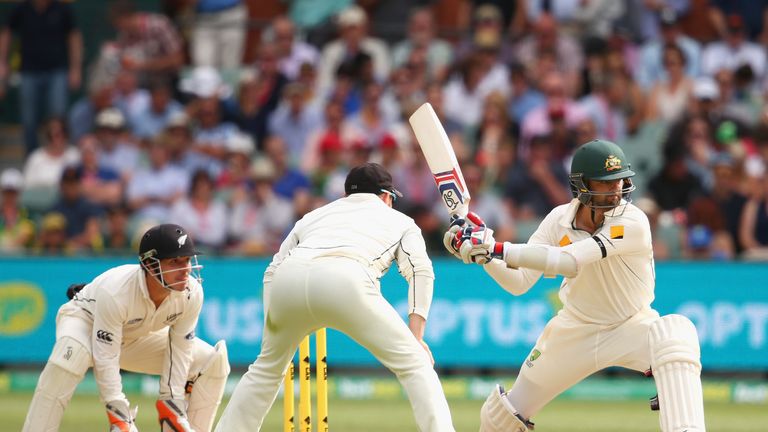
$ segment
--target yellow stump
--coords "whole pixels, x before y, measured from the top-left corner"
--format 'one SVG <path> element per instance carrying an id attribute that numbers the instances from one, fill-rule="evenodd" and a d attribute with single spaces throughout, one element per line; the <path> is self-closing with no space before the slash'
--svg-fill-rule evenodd
<path id="1" fill-rule="evenodd" d="M 317 404 L 318 432 L 328 432 L 328 384 L 326 334 L 326 328 L 321 328 L 316 333 L 316 365 L 317 387 Z"/>
<path id="2" fill-rule="evenodd" d="M 309 336 L 306 336 L 302 341 L 299 348 L 299 375 L 300 383 L 299 408 L 299 432 L 311 432 L 311 388 L 310 379 L 311 375 L 310 364 L 310 351 Z"/>
<path id="3" fill-rule="evenodd" d="M 284 381 L 283 419 L 284 417 L 283 428 L 283 432 L 294 432 L 294 400 L 295 396 L 294 383 L 294 364 L 292 359 L 288 366 Z"/>

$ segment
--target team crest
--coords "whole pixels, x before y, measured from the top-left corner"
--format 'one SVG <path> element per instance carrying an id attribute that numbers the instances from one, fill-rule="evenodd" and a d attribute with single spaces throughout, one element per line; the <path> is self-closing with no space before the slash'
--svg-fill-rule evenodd
<path id="1" fill-rule="evenodd" d="M 529 357 L 525 362 L 528 367 L 533 367 L 533 362 L 539 358 L 541 354 L 541 353 L 538 349 L 534 349 L 531 353 Z"/>
<path id="2" fill-rule="evenodd" d="M 606 171 L 613 171 L 622 169 L 622 164 L 621 166 L 622 161 L 617 157 L 614 155 L 609 155 L 605 162 L 605 167 Z"/>
<path id="3" fill-rule="evenodd" d="M 180 236 L 177 241 L 178 241 L 179 247 L 181 247 L 185 244 L 188 237 L 188 236 L 189 235 L 185 234 L 181 236 Z"/>

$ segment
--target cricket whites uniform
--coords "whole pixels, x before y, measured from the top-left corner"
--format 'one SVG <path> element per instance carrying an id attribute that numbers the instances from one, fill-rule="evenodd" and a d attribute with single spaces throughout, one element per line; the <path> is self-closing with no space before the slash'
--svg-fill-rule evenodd
<path id="1" fill-rule="evenodd" d="M 395 260 L 399 271 L 409 284 L 409 313 L 427 317 L 432 298 L 434 275 L 421 233 L 411 218 L 391 208 L 373 193 L 354 193 L 311 212 L 298 221 L 264 274 L 265 326 L 261 352 L 239 383 L 215 430 L 221 432 L 251 432 L 259 430 L 267 412 L 273 403 L 287 368 L 300 341 L 308 334 L 322 327 L 334 328 L 346 334 L 366 348 L 399 379 L 409 397 L 419 430 L 424 431 L 453 431 L 450 412 L 437 375 L 426 352 L 394 309 L 381 294 L 379 280 Z"/>
<path id="2" fill-rule="evenodd" d="M 558 247 L 575 257 L 578 267 L 578 275 L 563 280 L 559 294 L 564 307 L 548 323 L 533 349 L 523 362 L 519 376 L 506 396 L 524 418 L 532 417 L 556 396 L 588 376 L 607 367 L 618 366 L 643 372 L 649 369 L 655 360 L 651 326 L 659 320 L 659 314 L 650 306 L 654 298 L 655 277 L 650 228 L 646 215 L 635 206 L 625 201 L 613 212 L 606 213 L 603 225 L 595 234 L 574 228 L 573 222 L 580 203 L 577 198 L 553 209 L 530 238 L 528 244 L 540 244 Z M 503 262 L 494 260 L 484 268 L 497 281 L 504 278 L 504 273 L 514 272 L 518 282 L 516 286 L 508 284 L 504 288 L 516 295 L 524 294 L 544 272 L 530 269 L 507 269 Z M 656 376 L 660 397 L 672 398 L 669 393 L 664 394 L 661 380 Z M 679 429 L 662 426 L 663 431 Z M 693 355 L 698 360 L 698 344 Z"/>
<path id="3" fill-rule="evenodd" d="M 184 387 L 189 377 L 195 351 L 200 351 L 197 357 L 205 360 L 213 348 L 202 340 L 195 338 L 195 329 L 203 301 L 203 291 L 198 281 L 190 277 L 188 283 L 189 291 L 172 292 L 157 309 L 148 294 L 144 272 L 137 263 L 117 267 L 102 274 L 87 285 L 70 301 L 61 307 L 57 316 L 57 338 L 66 333 L 90 348 L 93 355 L 93 367 L 102 399 L 106 401 L 124 398 L 119 372 L 120 368 L 142 373 L 160 375 L 160 398 L 180 399 L 184 397 Z"/>
<path id="4" fill-rule="evenodd" d="M 120 369 L 160 376 L 160 399 L 184 399 L 186 381 L 203 367 L 203 362 L 212 356 L 214 348 L 193 335 L 203 301 L 202 287 L 195 278 L 189 277 L 188 291 L 172 292 L 157 309 L 148 294 L 144 270 L 138 264 L 115 267 L 101 274 L 88 284 L 71 300 L 60 307 L 56 320 L 56 341 L 66 340 L 66 347 L 55 346 L 47 364 L 70 364 L 65 370 L 79 378 L 66 384 L 72 389 L 57 388 L 58 393 L 67 395 L 64 406 L 89 367 L 93 367 L 101 399 L 105 402 L 127 399 L 122 390 Z M 41 377 L 36 394 L 46 386 L 45 371 Z M 58 430 L 58 421 L 54 421 L 50 430 Z M 77 363 L 72 354 L 85 357 Z M 78 342 L 82 347 L 74 347 Z"/>

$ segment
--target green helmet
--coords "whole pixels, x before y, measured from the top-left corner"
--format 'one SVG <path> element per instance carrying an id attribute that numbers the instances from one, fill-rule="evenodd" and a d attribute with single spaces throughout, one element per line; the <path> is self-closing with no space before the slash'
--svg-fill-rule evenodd
<path id="1" fill-rule="evenodd" d="M 570 183 L 573 196 L 577 198 L 585 205 L 596 208 L 607 207 L 591 205 L 592 197 L 601 193 L 591 191 L 587 185 L 587 180 L 610 180 L 625 179 L 621 197 L 630 202 L 630 194 L 635 188 L 630 179 L 636 173 L 630 169 L 631 165 L 620 147 L 613 142 L 597 139 L 584 144 L 575 150 L 571 166 Z"/>

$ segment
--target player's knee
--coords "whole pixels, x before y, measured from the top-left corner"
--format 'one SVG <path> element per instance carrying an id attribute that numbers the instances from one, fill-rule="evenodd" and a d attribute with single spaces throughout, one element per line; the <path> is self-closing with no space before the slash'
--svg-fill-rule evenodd
<path id="1" fill-rule="evenodd" d="M 649 344 L 651 351 L 651 362 L 654 369 L 658 368 L 668 363 L 677 362 L 691 363 L 700 369 L 700 350 L 698 337 L 695 326 L 688 318 L 681 315 L 673 314 L 661 317 L 651 325 L 649 335 Z"/>
<path id="2" fill-rule="evenodd" d="M 81 378 L 92 364 L 92 356 L 90 351 L 79 341 L 69 336 L 63 336 L 57 340 L 48 361 L 49 364 L 54 365 L 62 370 Z"/>

